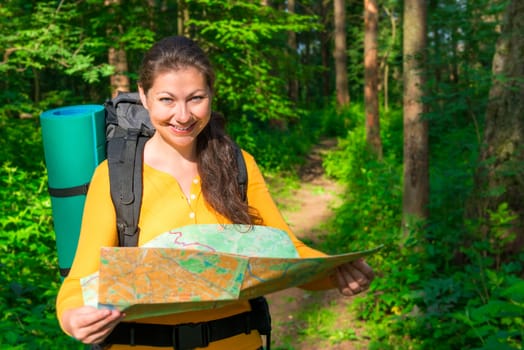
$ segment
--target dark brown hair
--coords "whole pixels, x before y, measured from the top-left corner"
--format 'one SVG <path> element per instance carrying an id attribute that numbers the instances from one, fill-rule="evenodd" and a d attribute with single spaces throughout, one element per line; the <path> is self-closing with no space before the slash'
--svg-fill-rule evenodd
<path id="1" fill-rule="evenodd" d="M 234 143 L 225 132 L 225 119 L 220 113 L 212 112 L 210 120 L 208 124 L 197 137 L 197 165 L 201 180 L 203 195 L 209 205 L 220 214 L 237 224 L 261 224 L 261 219 L 256 210 L 248 206 L 247 202 L 242 199 L 237 179 L 238 169 Z M 146 94 L 153 84 L 156 77 L 162 73 L 192 67 L 202 73 L 211 92 L 214 92 L 215 75 L 211 64 L 206 54 L 193 40 L 180 36 L 174 36 L 165 38 L 157 42 L 144 56 L 139 73 L 139 84 Z"/>

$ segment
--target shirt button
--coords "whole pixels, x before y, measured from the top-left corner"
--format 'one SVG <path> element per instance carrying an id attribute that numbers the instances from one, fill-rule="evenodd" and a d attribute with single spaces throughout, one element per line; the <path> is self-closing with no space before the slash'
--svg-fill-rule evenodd
<path id="1" fill-rule="evenodd" d="M 193 212 L 192 211 L 189 215 L 189 216 L 191 219 L 195 218 L 195 213 Z"/>
<path id="2" fill-rule="evenodd" d="M 193 200 L 197 197 L 196 196 L 195 194 L 191 194 L 190 197 L 191 200 Z"/>
<path id="3" fill-rule="evenodd" d="M 194 184 L 198 184 L 199 180 L 198 179 L 194 179 L 193 182 Z"/>

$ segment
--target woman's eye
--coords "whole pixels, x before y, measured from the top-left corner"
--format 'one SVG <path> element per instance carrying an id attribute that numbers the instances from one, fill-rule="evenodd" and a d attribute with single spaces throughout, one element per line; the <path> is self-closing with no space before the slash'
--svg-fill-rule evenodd
<path id="1" fill-rule="evenodd" d="M 195 96 L 191 97 L 191 101 L 193 101 L 197 102 L 202 100 L 203 98 L 204 100 L 204 96 L 196 95 L 198 96 Z"/>
<path id="2" fill-rule="evenodd" d="M 163 97 L 165 98 L 160 98 L 159 101 L 164 104 L 169 104 L 173 101 L 172 100 L 171 98 Z"/>

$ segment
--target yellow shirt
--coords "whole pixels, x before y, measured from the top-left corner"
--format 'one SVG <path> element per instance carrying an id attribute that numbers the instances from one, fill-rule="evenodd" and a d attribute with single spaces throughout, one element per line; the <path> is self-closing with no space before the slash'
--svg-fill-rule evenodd
<path id="1" fill-rule="evenodd" d="M 118 235 L 116 227 L 116 216 L 110 193 L 107 161 L 103 161 L 95 170 L 86 199 L 80 236 L 76 253 L 69 275 L 65 279 L 60 289 L 56 304 L 59 321 L 64 310 L 80 307 L 84 304 L 80 283 L 80 279 L 99 270 L 100 248 L 106 246 L 118 246 Z M 174 228 L 192 224 L 212 224 L 216 223 L 227 224 L 231 222 L 210 208 L 205 202 L 198 177 L 193 180 L 190 191 L 190 198 L 186 198 L 174 177 L 144 164 L 143 189 L 143 196 L 139 222 L 140 232 L 138 246 L 142 245 L 158 235 Z M 276 227 L 288 233 L 301 257 L 311 257 L 325 255 L 320 252 L 308 247 L 294 236 L 276 206 L 270 195 L 262 175 L 253 157 L 247 153 L 243 152 L 248 173 L 248 183 L 247 196 L 249 205 L 257 209 L 266 226 Z M 141 319 L 141 323 L 175 324 L 206 321 L 226 317 L 247 311 L 251 308 L 246 300 L 218 309 L 182 313 Z M 248 335 L 244 334 L 211 343 L 208 348 L 213 350 L 228 349 L 255 349 L 261 346 L 261 339 L 256 331 Z M 303 287 L 309 289 L 325 289 L 334 287 L 327 279 Z M 113 345 L 110 349 L 160 349 L 151 347 Z"/>

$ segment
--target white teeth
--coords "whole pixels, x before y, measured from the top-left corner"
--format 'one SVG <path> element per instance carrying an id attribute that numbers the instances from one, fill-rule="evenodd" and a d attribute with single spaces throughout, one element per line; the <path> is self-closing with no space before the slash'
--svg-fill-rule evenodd
<path id="1" fill-rule="evenodd" d="M 177 126 L 173 126 L 173 128 L 175 128 L 177 130 L 182 131 L 186 131 L 192 127 L 190 126 L 183 128 Z"/>

